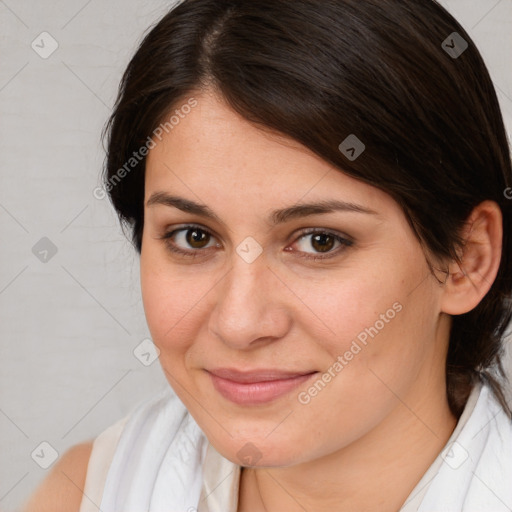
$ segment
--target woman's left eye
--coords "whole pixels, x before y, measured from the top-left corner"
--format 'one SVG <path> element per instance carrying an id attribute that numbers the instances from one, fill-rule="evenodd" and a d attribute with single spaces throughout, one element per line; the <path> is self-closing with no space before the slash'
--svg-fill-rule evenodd
<path id="1" fill-rule="evenodd" d="M 338 234 L 328 231 L 319 229 L 313 231 L 303 232 L 296 242 L 293 244 L 298 246 L 298 252 L 305 253 L 304 257 L 308 258 L 321 259 L 330 257 L 336 255 L 342 248 L 351 246 L 354 243 L 349 239 Z M 325 257 L 321 255 L 325 253 Z"/>

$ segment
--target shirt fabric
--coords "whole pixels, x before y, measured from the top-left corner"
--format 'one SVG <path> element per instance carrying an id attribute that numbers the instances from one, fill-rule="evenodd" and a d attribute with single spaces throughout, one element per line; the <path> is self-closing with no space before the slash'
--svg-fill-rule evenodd
<path id="1" fill-rule="evenodd" d="M 128 415 L 107 429 L 95 439 L 89 463 L 80 512 L 137 512 L 237 512 L 241 466 L 231 462 L 216 451 L 170 386 L 151 399 L 142 403 Z M 405 501 L 399 512 L 512 512 L 512 423 L 486 385 L 476 385 L 472 391 L 462 414 L 448 442 Z"/>

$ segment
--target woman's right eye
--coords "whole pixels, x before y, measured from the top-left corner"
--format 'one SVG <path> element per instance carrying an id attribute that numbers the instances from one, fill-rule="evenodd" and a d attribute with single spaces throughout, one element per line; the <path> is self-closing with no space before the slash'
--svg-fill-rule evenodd
<path id="1" fill-rule="evenodd" d="M 178 229 L 174 229 L 166 233 L 160 238 L 164 240 L 169 250 L 175 253 L 190 257 L 195 257 L 199 255 L 202 250 L 210 249 L 212 247 L 220 247 L 220 244 L 215 242 L 215 236 L 206 229 L 193 225 L 189 225 Z"/>

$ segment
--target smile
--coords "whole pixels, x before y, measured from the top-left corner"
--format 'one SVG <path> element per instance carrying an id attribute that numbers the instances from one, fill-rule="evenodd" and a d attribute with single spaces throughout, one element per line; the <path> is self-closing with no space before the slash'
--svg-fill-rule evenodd
<path id="1" fill-rule="evenodd" d="M 225 398 L 239 405 L 256 405 L 270 402 L 288 393 L 308 380 L 318 372 L 314 371 L 306 373 L 302 372 L 291 372 L 272 370 L 261 370 L 250 372 L 240 372 L 236 370 L 226 369 L 217 369 L 208 371 L 208 373 L 216 390 Z"/>

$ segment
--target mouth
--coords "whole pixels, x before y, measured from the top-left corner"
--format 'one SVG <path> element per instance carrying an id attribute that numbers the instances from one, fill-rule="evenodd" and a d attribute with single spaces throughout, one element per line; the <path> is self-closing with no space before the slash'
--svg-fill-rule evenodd
<path id="1" fill-rule="evenodd" d="M 271 369 L 265 369 L 242 372 L 238 370 L 226 368 L 215 368 L 207 371 L 214 387 L 224 398 L 239 405 L 256 405 L 270 402 L 287 394 L 316 375 L 317 371 L 302 372 Z"/>

